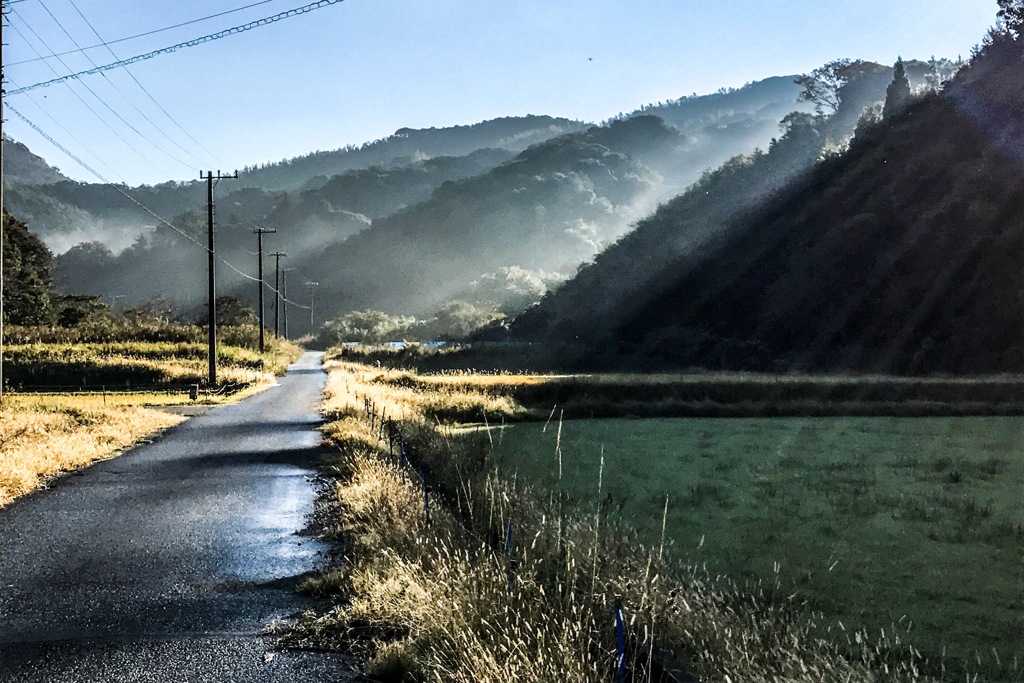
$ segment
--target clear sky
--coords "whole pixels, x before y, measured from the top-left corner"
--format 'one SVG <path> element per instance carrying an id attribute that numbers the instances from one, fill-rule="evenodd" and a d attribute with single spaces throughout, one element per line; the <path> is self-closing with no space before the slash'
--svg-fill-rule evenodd
<path id="1" fill-rule="evenodd" d="M 7 98 L 12 106 L 110 180 L 138 184 L 197 178 L 200 168 L 225 171 L 388 136 L 400 127 L 440 127 L 511 115 L 546 114 L 596 122 L 647 103 L 735 86 L 770 76 L 807 72 L 832 58 L 847 57 L 892 63 L 898 58 L 965 57 L 995 21 L 996 0 L 619 0 L 346 0 L 295 18 L 135 64 L 130 75 L 121 69 Z M 19 62 L 95 44 L 119 39 L 257 3 L 242 11 L 109 46 L 122 59 L 309 4 L 311 0 L 15 0 L 3 32 L 7 91 L 116 60 L 105 47 L 43 61 Z M 7 110 L 4 131 L 77 180 L 97 180 Z"/>

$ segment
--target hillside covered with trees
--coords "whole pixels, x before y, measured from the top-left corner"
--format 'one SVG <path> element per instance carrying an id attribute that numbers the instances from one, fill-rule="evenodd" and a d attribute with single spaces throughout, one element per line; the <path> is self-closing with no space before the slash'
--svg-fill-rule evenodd
<path id="1" fill-rule="evenodd" d="M 537 116 L 504 119 L 448 129 L 403 130 L 373 143 L 243 170 L 238 179 L 222 182 L 217 189 L 218 253 L 227 263 L 219 268 L 220 291 L 254 299 L 254 226 L 273 227 L 279 231 L 267 240 L 268 251 L 286 252 L 282 265 L 294 299 L 306 300 L 305 282 L 316 282 L 321 320 L 368 308 L 399 316 L 431 316 L 456 301 L 513 315 L 632 230 L 640 219 L 696 182 L 688 200 L 700 223 L 659 253 L 663 263 L 714 233 L 755 200 L 777 190 L 826 150 L 844 145 L 857 123 L 878 115 L 893 68 L 860 61 L 837 60 L 807 76 L 827 89 L 814 94 L 801 77 L 771 78 L 739 88 L 649 105 L 589 129 L 570 121 Z M 57 254 L 56 279 L 61 290 L 99 296 L 126 306 L 170 297 L 191 316 L 203 307 L 206 233 L 205 183 L 193 182 L 129 188 L 66 181 L 8 184 L 10 204 Z M 930 77 L 939 81 L 955 67 L 947 61 L 906 63 L 912 87 L 923 88 Z M 661 239 L 643 223 L 626 241 L 638 245 Z M 175 225 L 169 229 L 125 194 Z M 829 117 L 830 95 L 843 101 Z"/>
<path id="2" fill-rule="evenodd" d="M 687 241 L 708 214 L 691 193 L 665 206 L 635 232 L 523 318 L 512 328 L 524 337 L 557 340 L 582 364 L 617 366 L 929 374 L 999 373 L 1024 371 L 1024 311 L 1020 299 L 1024 286 L 1019 245 L 1024 236 L 1024 45 L 1017 22 L 993 33 L 980 51 L 941 92 L 928 91 L 887 106 L 880 121 L 862 120 L 847 151 L 829 156 L 784 188 L 747 194 L 759 198 L 742 213 L 728 215 L 725 227 L 690 249 L 678 249 L 668 258 L 657 251 L 674 240 Z M 597 315 L 570 313 L 584 291 L 600 291 Z M 717 176 L 732 175 L 729 191 L 738 192 L 735 181 L 750 177 L 723 168 Z M 743 161 L 751 169 L 773 157 L 772 149 L 765 158 Z M 890 75 L 889 95 L 906 89 Z M 705 178 L 707 197 L 716 188 L 713 175 Z M 631 300 L 616 296 L 621 286 Z M 643 278 L 645 266 L 656 275 Z"/>

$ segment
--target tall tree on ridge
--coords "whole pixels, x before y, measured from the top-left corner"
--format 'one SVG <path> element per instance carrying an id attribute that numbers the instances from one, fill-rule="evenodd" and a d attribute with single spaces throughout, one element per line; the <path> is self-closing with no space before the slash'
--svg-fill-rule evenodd
<path id="1" fill-rule="evenodd" d="M 883 118 L 888 118 L 902 110 L 909 104 L 911 97 L 911 93 L 909 80 L 907 76 L 902 58 L 898 58 L 894 68 L 894 74 L 891 82 L 887 89 L 885 103 L 883 111 Z"/>

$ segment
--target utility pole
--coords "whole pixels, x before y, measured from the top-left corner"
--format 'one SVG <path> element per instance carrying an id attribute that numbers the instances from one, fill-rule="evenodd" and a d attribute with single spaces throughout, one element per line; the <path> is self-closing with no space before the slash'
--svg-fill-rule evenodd
<path id="1" fill-rule="evenodd" d="M 286 340 L 288 337 L 288 312 L 287 283 L 286 275 L 295 269 L 285 269 L 281 271 L 282 273 L 282 280 L 281 284 L 282 288 L 281 292 L 283 307 L 283 335 Z"/>
<path id="2" fill-rule="evenodd" d="M 259 290 L 258 299 L 259 331 L 259 350 L 261 354 L 265 351 L 264 299 L 264 291 L 265 285 L 264 281 L 263 260 L 263 234 L 275 234 L 278 230 L 275 228 L 270 229 L 256 228 L 252 231 L 258 236 L 258 286 Z"/>
<path id="3" fill-rule="evenodd" d="M 6 80 L 3 73 L 3 43 L 0 39 L 0 407 L 2 407 L 4 392 L 3 364 L 4 344 L 4 307 L 3 300 L 4 278 L 3 253 L 5 241 L 5 233 L 3 216 L 6 212 L 3 193 L 3 189 L 5 177 L 4 172 L 4 163 L 2 139 L 2 104 L 5 98 L 5 88 Z M 0 21 L 6 29 L 6 21 L 9 8 L 5 2 L 0 1 Z"/>
<path id="4" fill-rule="evenodd" d="M 275 252 L 269 255 L 275 257 L 275 302 L 274 306 L 275 322 L 275 326 L 274 330 L 275 338 L 279 338 L 280 310 L 281 293 L 280 278 L 280 258 L 287 257 L 287 253 Z"/>
<path id="5" fill-rule="evenodd" d="M 319 286 L 319 282 L 315 282 L 307 281 L 306 286 L 310 288 L 310 333 L 312 334 L 314 331 L 314 288 Z"/>
<path id="6" fill-rule="evenodd" d="M 205 178 L 200 171 L 200 180 L 207 179 L 208 189 L 208 346 L 209 375 L 208 380 L 211 387 L 216 386 L 216 367 L 217 363 L 216 348 L 216 313 L 215 254 L 214 219 L 215 213 L 213 191 L 218 180 L 225 179 L 237 179 L 238 175 L 237 171 L 231 176 L 221 175 L 219 169 L 215 177 L 211 171 L 207 171 Z"/>

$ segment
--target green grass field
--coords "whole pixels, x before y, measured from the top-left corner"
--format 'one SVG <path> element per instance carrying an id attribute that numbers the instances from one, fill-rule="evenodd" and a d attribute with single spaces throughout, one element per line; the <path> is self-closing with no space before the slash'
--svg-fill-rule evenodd
<path id="1" fill-rule="evenodd" d="M 667 534 L 676 556 L 743 580 L 780 581 L 783 590 L 797 592 L 830 621 L 852 629 L 910 628 L 909 642 L 930 656 L 941 657 L 955 670 L 965 664 L 995 680 L 1020 680 L 1024 656 L 1024 419 L 1003 417 L 923 418 L 623 419 L 566 421 L 559 427 L 557 416 L 548 424 L 519 424 L 491 434 L 501 468 L 539 486 L 557 489 L 561 459 L 561 487 L 582 510 L 603 508 L 637 525 L 649 541 L 659 542 L 666 495 L 668 499 Z"/>

